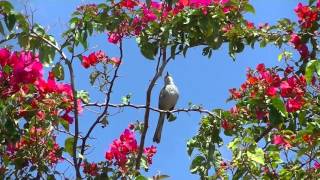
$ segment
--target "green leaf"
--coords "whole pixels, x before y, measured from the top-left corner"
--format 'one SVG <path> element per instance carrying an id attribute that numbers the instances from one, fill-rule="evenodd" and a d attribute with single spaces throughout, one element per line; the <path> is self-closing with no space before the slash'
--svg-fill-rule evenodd
<path id="1" fill-rule="evenodd" d="M 155 55 L 157 54 L 158 48 L 158 47 L 156 43 L 142 42 L 141 43 L 143 44 L 140 44 L 140 48 L 141 52 L 145 58 L 149 59 L 150 60 L 154 60 Z"/>
<path id="2" fill-rule="evenodd" d="M 315 65 L 315 69 L 318 76 L 320 76 L 320 64 L 318 60 L 317 63 Z"/>
<path id="3" fill-rule="evenodd" d="M 245 172 L 245 170 L 243 169 L 237 169 L 237 170 L 234 175 L 232 179 L 233 180 L 237 180 L 241 178 Z"/>
<path id="4" fill-rule="evenodd" d="M 141 159 L 140 167 L 145 169 L 146 171 L 148 169 L 148 165 L 147 160 L 145 156 L 144 155 Z"/>
<path id="5" fill-rule="evenodd" d="M 305 77 L 308 84 L 311 82 L 313 76 L 314 70 L 315 72 L 315 67 L 319 65 L 317 65 L 318 63 L 318 61 L 316 60 L 312 60 L 308 62 L 305 70 Z"/>
<path id="6" fill-rule="evenodd" d="M 309 6 L 313 5 L 313 3 L 317 0 L 309 0 Z"/>
<path id="7" fill-rule="evenodd" d="M 232 141 L 228 144 L 228 148 L 232 150 L 233 151 L 235 151 L 238 147 L 238 146 L 240 143 L 240 139 L 238 138 L 234 138 L 233 141 Z"/>
<path id="8" fill-rule="evenodd" d="M 287 112 L 284 104 L 282 100 L 278 97 L 274 98 L 271 100 L 272 105 L 280 112 L 281 112 L 284 117 L 287 117 L 288 113 Z"/>
<path id="9" fill-rule="evenodd" d="M 265 163 L 264 160 L 264 151 L 260 148 L 256 148 L 254 152 L 252 152 L 248 151 L 247 154 L 248 158 L 257 163 L 263 165 Z"/>
<path id="10" fill-rule="evenodd" d="M 58 81 L 63 80 L 64 80 L 64 70 L 63 66 L 59 63 L 58 63 L 52 68 L 52 72 L 53 72 L 55 77 L 56 77 Z"/>
<path id="11" fill-rule="evenodd" d="M 154 176 L 154 179 L 152 180 L 160 180 L 169 178 L 171 176 L 165 175 L 158 175 Z"/>
<path id="12" fill-rule="evenodd" d="M 77 98 L 81 99 L 85 104 L 89 103 L 89 98 L 90 100 L 89 95 L 89 93 L 87 91 L 81 90 L 79 91 L 77 91 Z"/>
<path id="13" fill-rule="evenodd" d="M 300 111 L 300 113 L 298 115 L 299 122 L 301 125 L 305 125 L 306 123 L 306 111 Z"/>
<path id="14" fill-rule="evenodd" d="M 255 14 L 255 10 L 253 6 L 252 5 L 247 3 L 247 4 L 244 5 L 244 10 L 251 13 Z"/>
<path id="15" fill-rule="evenodd" d="M 65 142 L 65 151 L 71 155 L 69 156 L 73 156 L 73 150 L 74 138 L 72 137 L 70 137 L 66 139 Z"/>
<path id="16" fill-rule="evenodd" d="M 5 16 L 5 22 L 8 29 L 10 31 L 13 29 L 16 22 L 16 18 L 14 14 L 10 14 L 7 16 Z"/>
<path id="17" fill-rule="evenodd" d="M 130 105 L 130 100 L 132 96 L 132 94 L 131 93 L 127 94 L 127 95 L 122 97 L 121 100 L 122 100 L 122 104 L 128 105 L 129 103 Z"/>
<path id="18" fill-rule="evenodd" d="M 275 126 L 276 125 L 278 125 L 282 123 L 283 122 L 283 118 L 280 112 L 272 105 L 273 106 L 269 106 L 270 111 L 270 115 L 269 115 L 271 123 L 271 124 Z"/>
<path id="19" fill-rule="evenodd" d="M 280 53 L 278 56 L 278 61 L 280 62 L 281 61 L 283 57 L 283 53 Z"/>
<path id="20" fill-rule="evenodd" d="M 97 71 L 95 71 L 91 73 L 89 79 L 90 77 L 90 84 L 93 85 L 94 85 L 95 82 L 98 77 L 99 77 L 100 73 Z"/>
<path id="21" fill-rule="evenodd" d="M 39 49 L 39 57 L 42 63 L 46 65 L 51 64 L 52 64 L 55 54 L 55 49 L 52 48 L 48 46 L 44 45 L 42 45 Z"/>
<path id="22" fill-rule="evenodd" d="M 201 166 L 205 164 L 205 158 L 203 156 L 199 155 L 195 157 L 192 162 L 190 168 L 190 172 L 193 174 L 197 172 L 201 169 Z"/>
<path id="23" fill-rule="evenodd" d="M 7 1 L 0 1 L 0 8 L 5 10 L 5 12 L 8 12 L 13 9 L 13 7 L 11 3 Z"/>
<path id="24" fill-rule="evenodd" d="M 103 128 L 106 127 L 109 123 L 107 119 L 107 116 L 105 116 L 100 120 L 100 124 L 101 123 Z"/>
<path id="25" fill-rule="evenodd" d="M 1 22 L 0 23 L 0 33 L 3 35 L 5 35 L 3 26 Z"/>
<path id="26" fill-rule="evenodd" d="M 60 119 L 60 123 L 64 128 L 65 130 L 69 132 L 69 122 L 64 119 Z"/>
<path id="27" fill-rule="evenodd" d="M 49 175 L 47 176 L 47 180 L 55 180 L 56 179 L 54 175 L 50 174 L 52 175 Z"/>
<path id="28" fill-rule="evenodd" d="M 29 49 L 30 47 L 30 43 L 28 35 L 24 34 L 26 33 L 21 33 L 18 37 L 18 42 L 20 46 L 26 48 L 24 49 Z"/>
<path id="29" fill-rule="evenodd" d="M 187 152 L 189 156 L 191 156 L 193 151 L 195 147 L 196 140 L 192 138 L 193 139 L 188 140 L 187 145 Z"/>
<path id="30" fill-rule="evenodd" d="M 135 176 L 135 180 L 148 180 L 148 178 L 144 176 L 140 175 L 136 177 Z"/>
<path id="31" fill-rule="evenodd" d="M 177 116 L 171 113 L 169 113 L 169 117 L 167 117 L 169 122 L 171 122 L 175 121 L 177 117 L 175 117 Z"/>

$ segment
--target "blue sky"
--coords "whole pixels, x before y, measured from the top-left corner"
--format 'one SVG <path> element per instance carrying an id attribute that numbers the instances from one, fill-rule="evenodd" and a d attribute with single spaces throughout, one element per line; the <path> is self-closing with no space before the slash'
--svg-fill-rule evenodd
<path id="1" fill-rule="evenodd" d="M 262 62 L 269 66 L 280 65 L 277 59 L 280 50 L 270 45 L 262 49 L 257 46 L 253 49 L 247 47 L 244 52 L 238 55 L 234 63 L 228 54 L 228 49 L 226 45 L 215 51 L 210 59 L 201 55 L 201 48 L 195 48 L 188 51 L 187 58 L 178 57 L 168 65 L 166 70 L 172 75 L 180 91 L 180 98 L 177 105 L 178 108 L 187 107 L 189 102 L 196 104 L 202 104 L 206 109 L 221 108 L 229 109 L 233 103 L 225 103 L 228 96 L 228 89 L 239 86 L 245 79 L 246 67 L 253 67 Z M 169 175 L 173 179 L 198 179 L 198 176 L 189 173 L 189 167 L 191 160 L 186 153 L 186 142 L 197 132 L 200 115 L 196 113 L 179 113 L 175 122 L 165 124 L 161 144 L 157 145 L 159 151 L 154 158 L 154 163 L 147 174 L 151 176 L 158 172 Z M 120 103 L 122 96 L 132 92 L 132 104 L 143 104 L 148 83 L 152 76 L 156 62 L 144 59 L 133 38 L 124 42 L 124 61 L 119 73 L 120 77 L 116 83 L 111 103 Z M 53 35 L 61 42 L 61 33 L 66 29 L 68 20 L 71 14 L 78 5 L 89 3 L 97 3 L 102 1 L 72 0 L 63 1 L 53 0 L 29 0 L 28 2 L 34 10 L 34 21 L 39 23 L 48 29 L 48 33 Z M 121 113 L 114 115 L 109 118 L 110 125 L 106 128 L 97 127 L 93 134 L 97 139 L 90 142 L 93 147 L 87 157 L 94 161 L 104 160 L 104 154 L 112 140 L 118 137 L 128 124 L 137 120 L 143 120 L 144 110 L 126 109 Z M 279 19 L 284 17 L 296 20 L 293 8 L 300 2 L 306 3 L 306 1 L 290 0 L 250 0 L 256 10 L 256 14 L 247 14 L 247 19 L 257 24 L 265 22 L 273 24 Z M 104 97 L 97 90 L 89 85 L 88 77 L 91 69 L 84 69 L 77 62 L 76 76 L 77 89 L 89 90 L 92 101 L 103 102 Z M 108 44 L 106 34 L 92 36 L 90 40 L 90 52 L 101 49 L 111 56 L 118 56 L 117 47 Z M 84 131 L 95 120 L 96 114 L 87 111 L 79 117 L 82 131 Z M 157 113 L 152 112 L 150 118 L 150 127 L 147 135 L 146 146 L 152 145 L 152 138 L 156 125 L 158 117 Z M 161 78 L 153 91 L 152 106 L 157 107 L 159 92 L 164 83 Z M 11 0 L 13 4 L 22 9 L 26 1 L 22 0 Z M 226 148 L 222 148 L 226 155 L 226 159 L 230 159 L 230 154 Z M 115 113 L 118 109 L 110 109 Z"/>

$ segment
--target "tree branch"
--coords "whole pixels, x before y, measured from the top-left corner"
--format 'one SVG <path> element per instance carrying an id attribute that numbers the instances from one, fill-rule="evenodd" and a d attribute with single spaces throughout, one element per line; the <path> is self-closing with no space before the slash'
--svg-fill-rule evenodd
<path id="1" fill-rule="evenodd" d="M 31 32 L 30 35 L 32 37 L 37 38 L 43 41 L 56 50 L 61 56 L 63 60 L 68 60 L 67 56 L 64 53 L 61 48 L 54 44 L 50 41 L 42 36 L 34 32 Z"/>
<path id="2" fill-rule="evenodd" d="M 93 130 L 100 121 L 107 115 L 109 106 L 108 105 L 110 101 L 111 97 L 111 95 L 114 85 L 115 81 L 118 76 L 118 71 L 120 67 L 121 63 L 120 64 L 116 66 L 116 68 L 114 72 L 114 74 L 110 82 L 110 85 L 105 99 L 106 105 L 103 111 L 98 117 L 95 122 L 91 125 L 88 131 L 82 140 L 81 151 L 79 152 L 83 155 L 85 151 L 86 142 L 87 140 L 90 136 Z M 119 45 L 120 55 L 120 62 L 122 62 L 123 56 L 122 41 L 120 41 L 120 47 Z M 82 159 L 79 159 L 78 165 L 80 166 Z"/>
<path id="3" fill-rule="evenodd" d="M 146 105 L 144 117 L 144 125 L 142 133 L 140 140 L 140 144 L 137 158 L 136 162 L 136 166 L 135 169 L 138 170 L 140 169 L 140 162 L 141 160 L 144 147 L 147 130 L 148 130 L 149 122 L 150 108 L 152 91 L 155 84 L 158 79 L 162 74 L 165 68 L 167 63 L 169 62 L 166 58 L 166 48 L 161 48 L 160 54 L 159 56 L 163 55 L 162 56 L 162 61 L 161 65 L 159 69 L 156 68 L 156 71 L 154 76 L 150 82 L 147 90 L 146 97 Z M 159 60 L 157 61 L 160 61 L 160 57 Z"/>
<path id="4" fill-rule="evenodd" d="M 257 143 L 270 132 L 273 128 L 273 126 L 269 125 L 271 126 L 269 126 L 262 132 L 263 133 L 259 135 L 261 136 L 258 136 L 255 140 L 256 144 Z"/>
<path id="5" fill-rule="evenodd" d="M 210 115 L 208 116 L 218 117 L 215 113 L 208 110 L 201 108 L 203 107 L 189 108 L 183 108 L 171 110 L 172 111 L 167 110 L 163 110 L 153 107 L 149 106 L 149 109 L 155 112 L 164 113 L 189 112 L 198 112 L 200 113 Z M 147 107 L 146 105 L 128 104 L 115 104 L 109 103 L 108 105 L 109 107 L 118 108 L 123 108 L 128 107 L 136 109 L 146 109 Z M 107 105 L 104 103 L 101 104 L 97 103 L 88 103 L 90 104 L 86 104 L 83 106 L 90 107 L 104 107 Z"/>

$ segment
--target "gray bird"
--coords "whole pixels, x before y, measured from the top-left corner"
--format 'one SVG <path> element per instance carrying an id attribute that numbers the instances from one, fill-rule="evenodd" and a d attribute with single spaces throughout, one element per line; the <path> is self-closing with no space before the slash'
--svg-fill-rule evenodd
<path id="1" fill-rule="evenodd" d="M 160 110 L 173 110 L 177 102 L 179 96 L 179 92 L 178 89 L 174 83 L 173 78 L 169 75 L 168 71 L 164 79 L 165 84 L 161 91 L 160 90 L 159 100 L 159 104 L 158 106 Z M 160 113 L 157 126 L 153 139 L 154 142 L 159 143 L 160 143 L 161 137 L 161 135 L 166 114 L 164 113 Z M 171 113 L 167 113 L 167 118 L 169 118 L 170 114 Z"/>

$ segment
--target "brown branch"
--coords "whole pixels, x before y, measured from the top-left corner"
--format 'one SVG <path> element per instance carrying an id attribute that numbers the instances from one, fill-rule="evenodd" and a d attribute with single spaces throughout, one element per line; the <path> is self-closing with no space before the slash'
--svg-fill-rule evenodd
<path id="1" fill-rule="evenodd" d="M 77 93 L 75 87 L 75 77 L 72 64 L 71 61 L 68 60 L 64 61 L 66 62 L 69 72 L 70 79 L 71 81 L 71 85 L 73 96 L 73 108 L 75 123 L 75 133 L 73 147 L 73 162 L 75 166 L 76 174 L 77 178 L 81 178 L 80 169 L 80 165 L 77 164 L 77 153 L 76 148 L 77 150 L 77 144 L 78 140 L 79 132 L 78 110 Z"/>
<path id="2" fill-rule="evenodd" d="M 149 106 L 149 109 L 155 112 L 164 113 L 169 113 L 184 112 L 188 113 L 189 112 L 198 112 L 200 113 L 210 115 L 208 116 L 218 117 L 215 113 L 208 110 L 201 108 L 203 107 L 189 108 L 183 108 L 171 110 L 172 111 L 167 110 L 163 110 L 153 107 Z M 115 108 L 123 108 L 128 107 L 136 109 L 145 109 L 148 107 L 145 105 L 127 104 L 113 104 L 109 103 L 108 106 Z M 107 105 L 104 103 L 101 104 L 97 103 L 89 103 L 84 105 L 84 106 L 89 107 L 104 107 Z"/>
<path id="3" fill-rule="evenodd" d="M 72 63 L 74 57 L 73 55 L 71 60 L 70 61 L 59 46 L 53 43 L 44 37 L 40 35 L 35 32 L 31 31 L 30 36 L 34 38 L 37 38 L 42 41 L 46 43 L 53 48 L 61 55 L 61 59 L 63 59 L 68 67 L 71 84 L 71 86 L 73 97 L 73 108 L 75 123 L 75 128 L 73 148 L 73 162 L 76 173 L 76 177 L 81 179 L 80 166 L 80 164 L 77 164 L 77 155 L 76 151 L 79 134 L 78 107 L 77 96 L 77 92 L 75 88 L 75 77 L 73 68 Z M 73 52 L 72 55 L 74 52 L 73 50 Z"/>
<path id="4" fill-rule="evenodd" d="M 111 97 L 111 95 L 115 82 L 115 81 L 118 76 L 118 71 L 120 67 L 121 63 L 120 64 L 116 66 L 116 68 L 114 72 L 114 74 L 110 82 L 110 85 L 105 99 L 106 105 L 103 111 L 98 117 L 95 122 L 91 125 L 88 131 L 82 140 L 81 151 L 79 152 L 83 155 L 85 151 L 86 142 L 87 140 L 90 136 L 93 130 L 96 126 L 99 122 L 100 123 L 103 118 L 108 114 L 108 110 L 109 106 L 108 105 L 110 101 Z M 121 40 L 120 43 L 120 47 L 119 45 L 120 55 L 120 62 L 122 62 L 123 55 L 122 42 Z M 80 157 L 78 164 L 79 167 L 82 161 L 82 160 Z"/>
<path id="5" fill-rule="evenodd" d="M 146 135 L 148 129 L 149 123 L 150 108 L 151 100 L 152 90 L 156 82 L 161 75 L 165 68 L 167 63 L 170 61 L 166 59 L 166 50 L 165 48 L 161 48 L 160 54 L 159 56 L 163 55 L 162 56 L 162 63 L 158 71 L 158 69 L 157 68 L 154 76 L 152 79 L 149 84 L 146 95 L 146 105 L 144 117 L 144 125 L 140 140 L 140 144 L 137 158 L 136 162 L 136 166 L 135 169 L 138 170 L 140 169 L 140 162 L 141 160 L 144 147 Z M 160 61 L 160 57 L 159 60 L 157 61 Z"/>
<path id="6" fill-rule="evenodd" d="M 255 140 L 256 144 L 257 143 L 270 132 L 273 128 L 273 126 L 269 125 L 271 126 L 269 126 L 262 132 L 263 133 L 259 135 L 261 136 L 258 136 Z"/>

